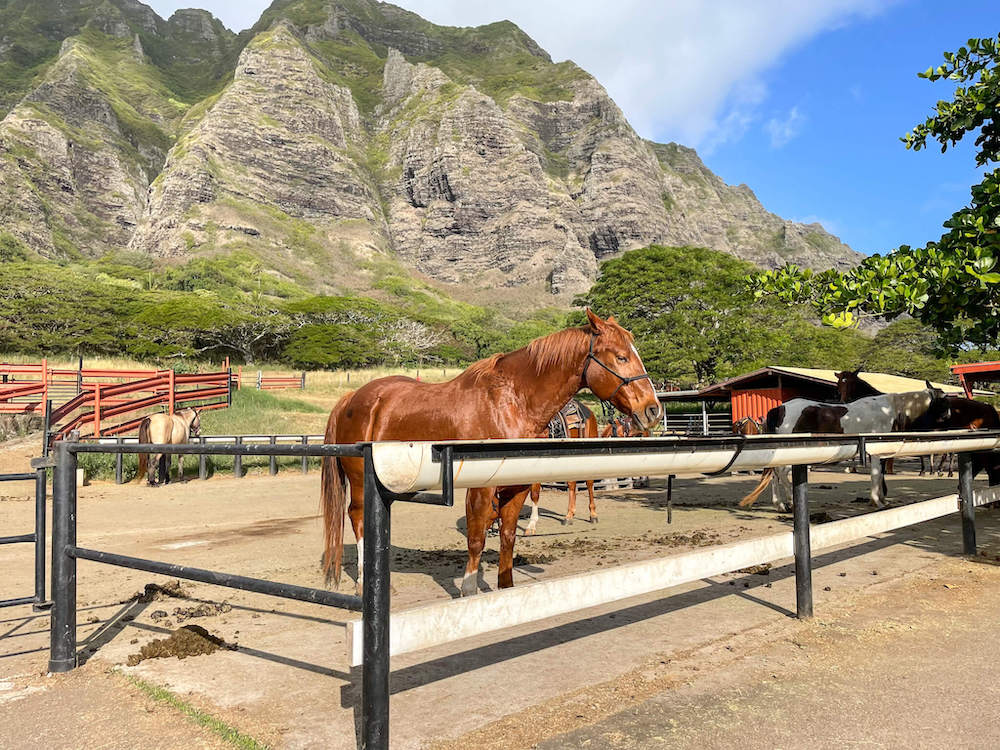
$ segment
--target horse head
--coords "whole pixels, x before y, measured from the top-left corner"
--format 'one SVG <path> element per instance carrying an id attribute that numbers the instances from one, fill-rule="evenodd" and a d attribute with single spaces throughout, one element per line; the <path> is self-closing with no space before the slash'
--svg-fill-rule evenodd
<path id="1" fill-rule="evenodd" d="M 849 403 L 857 398 L 860 381 L 859 374 L 862 368 L 860 367 L 853 371 L 846 370 L 834 373 L 837 378 L 837 388 L 839 396 L 842 402 Z"/>
<path id="2" fill-rule="evenodd" d="M 649 376 L 634 345 L 632 334 L 617 323 L 613 316 L 604 321 L 588 308 L 590 347 L 583 368 L 582 381 L 599 399 L 610 402 L 622 413 L 632 418 L 641 429 L 648 430 L 656 424 L 661 412 L 661 407 Z"/>
<path id="3" fill-rule="evenodd" d="M 939 389 L 926 382 L 927 387 L 925 391 L 928 400 L 926 409 L 923 414 L 916 418 L 910 429 L 917 431 L 929 431 L 946 430 L 953 427 L 952 401 Z"/>

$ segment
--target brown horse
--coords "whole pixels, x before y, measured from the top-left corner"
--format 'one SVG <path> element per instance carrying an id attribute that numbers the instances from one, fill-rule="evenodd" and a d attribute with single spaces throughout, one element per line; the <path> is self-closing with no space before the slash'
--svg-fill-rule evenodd
<path id="1" fill-rule="evenodd" d="M 551 421 L 556 422 L 568 407 L 577 413 L 581 421 L 577 424 L 571 424 L 568 419 L 561 422 L 566 438 L 598 438 L 598 424 L 594 413 L 579 400 L 573 398 Z M 532 506 L 531 516 L 525 531 L 526 536 L 535 533 L 539 516 L 538 510 L 541 486 L 538 482 L 531 485 L 529 495 Z M 572 524 L 575 514 L 577 481 L 571 481 L 566 483 L 569 497 L 567 513 L 563 520 L 563 524 Z M 590 523 L 598 523 L 593 480 L 586 480 L 590 505 Z M 558 437 L 553 432 L 551 423 L 550 428 L 538 437 Z"/>
<path id="2" fill-rule="evenodd" d="M 581 425 L 574 427 L 567 426 L 565 430 L 567 438 L 598 438 L 598 425 L 595 415 L 581 402 L 573 398 L 572 402 L 582 411 L 585 418 Z M 600 433 L 600 438 L 634 436 L 649 437 L 650 430 L 633 430 L 631 417 L 620 415 L 612 420 Z M 535 533 L 539 516 L 539 504 L 541 485 L 537 483 L 530 486 L 530 496 L 533 509 L 524 535 L 531 535 Z M 575 516 L 576 495 L 577 481 L 571 481 L 567 483 L 568 499 L 568 509 L 563 521 L 564 525 L 572 524 Z M 591 523 L 598 524 L 593 480 L 585 480 L 589 496 L 589 519 Z M 538 437 L 554 437 L 551 430 Z"/>
<path id="3" fill-rule="evenodd" d="M 528 438 L 540 435 L 557 410 L 584 386 L 645 427 L 657 420 L 660 407 L 652 385 L 634 345 L 632 335 L 611 318 L 605 320 L 588 310 L 588 324 L 538 338 L 522 349 L 480 360 L 448 383 L 423 383 L 401 375 L 377 379 L 342 398 L 330 413 L 324 442 L 341 444 L 378 440 L 424 440 Z M 479 564 L 488 526 L 499 516 L 501 543 L 498 584 L 502 588 L 513 586 L 513 551 L 518 515 L 531 487 L 469 488 L 466 497 L 468 560 L 462 584 L 463 596 L 477 593 Z M 346 483 L 350 485 L 349 515 L 358 542 L 359 564 L 358 587 L 362 581 L 363 539 L 363 460 L 356 458 L 325 458 L 322 465 L 322 503 L 325 533 L 324 568 L 328 578 L 339 584 L 342 558 Z"/>
<path id="4" fill-rule="evenodd" d="M 200 432 L 200 415 L 197 409 L 188 408 L 177 411 L 174 415 L 162 414 L 153 414 L 143 419 L 139 426 L 138 437 L 139 443 L 167 444 L 179 444 L 188 442 L 190 436 L 198 436 Z M 158 467 L 160 481 L 164 484 L 169 484 L 170 454 L 144 454 L 139 454 L 136 481 L 140 481 L 146 473 L 149 486 L 158 486 L 153 477 Z M 178 454 L 178 479 L 183 481 L 183 455 Z"/>

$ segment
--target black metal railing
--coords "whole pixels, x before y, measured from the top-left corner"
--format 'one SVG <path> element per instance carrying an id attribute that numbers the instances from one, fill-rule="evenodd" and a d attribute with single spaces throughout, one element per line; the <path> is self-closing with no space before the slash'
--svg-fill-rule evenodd
<path id="1" fill-rule="evenodd" d="M 383 487 L 374 469 L 372 444 L 335 445 L 213 444 L 154 445 L 150 444 L 102 444 L 94 442 L 57 442 L 54 451 L 52 571 L 52 605 L 49 670 L 60 673 L 76 668 L 76 562 L 82 559 L 275 596 L 362 611 L 363 642 L 361 747 L 387 749 L 389 733 L 390 508 L 395 500 L 451 505 L 454 500 L 453 462 L 524 456 L 606 456 L 621 453 L 652 453 L 738 446 L 745 438 L 729 436 L 682 439 L 620 439 L 569 441 L 557 445 L 543 441 L 434 443 L 433 460 L 440 465 L 442 495 L 396 494 Z M 77 455 L 84 452 L 281 456 L 362 458 L 364 462 L 364 510 L 363 591 L 361 597 L 133 557 L 77 545 Z M 813 616 L 812 578 L 807 465 L 792 466 L 793 502 L 793 541 L 796 581 L 796 613 L 801 619 Z M 962 508 L 963 547 L 966 554 L 975 554 L 976 544 L 972 454 L 960 452 L 959 496 Z M 865 447 L 856 435 L 808 436 L 768 436 L 753 438 L 755 443 L 770 448 L 855 444 L 861 452 Z M 901 435 L 867 436 L 868 444 L 900 440 Z M 1000 433 L 982 432 L 947 439 L 1000 437 Z M 917 442 L 942 439 L 932 433 L 916 438 Z"/>
<path id="2" fill-rule="evenodd" d="M 23 543 L 34 544 L 34 595 L 0 600 L 0 608 L 29 604 L 37 611 L 46 609 L 52 604 L 45 599 L 45 552 L 46 530 L 47 473 L 45 467 L 40 466 L 31 472 L 0 474 L 0 482 L 35 481 L 35 511 L 34 532 L 0 537 L 0 545 Z M 53 403 L 49 399 L 46 403 L 44 418 L 44 428 L 47 433 Z M 43 454 L 47 456 L 47 448 L 43 446 Z M 40 462 L 32 462 L 33 466 Z"/>

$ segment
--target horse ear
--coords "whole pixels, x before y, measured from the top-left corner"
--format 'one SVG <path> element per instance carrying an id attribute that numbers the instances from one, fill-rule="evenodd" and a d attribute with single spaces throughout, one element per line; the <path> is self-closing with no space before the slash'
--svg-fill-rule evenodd
<path id="1" fill-rule="evenodd" d="M 614 316 L 609 316 L 607 320 L 608 323 L 612 323 L 618 325 L 618 322 Z"/>
<path id="2" fill-rule="evenodd" d="M 925 385 L 928 390 L 936 390 L 936 389 L 929 380 L 925 380 Z"/>
<path id="3" fill-rule="evenodd" d="M 586 309 L 586 313 L 590 324 L 591 330 L 594 334 L 600 334 L 606 325 L 606 322 L 603 320 L 588 307 Z"/>
<path id="4" fill-rule="evenodd" d="M 862 366 L 860 366 L 854 370 L 851 374 L 855 376 L 859 375 L 862 369 Z"/>

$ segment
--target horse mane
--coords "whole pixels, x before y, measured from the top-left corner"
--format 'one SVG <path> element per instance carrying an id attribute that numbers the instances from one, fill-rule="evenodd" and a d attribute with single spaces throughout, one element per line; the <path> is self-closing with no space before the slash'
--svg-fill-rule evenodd
<path id="1" fill-rule="evenodd" d="M 520 350 L 526 353 L 536 374 L 542 374 L 558 363 L 566 360 L 578 352 L 582 346 L 587 345 L 592 334 L 589 325 L 564 329 L 532 340 L 527 346 Z M 499 353 L 473 363 L 464 372 L 476 382 L 486 375 L 495 372 L 500 361 L 509 354 Z M 611 323 L 608 329 L 614 331 L 628 343 L 632 343 L 634 336 L 616 323 Z"/>
<path id="2" fill-rule="evenodd" d="M 478 383 L 482 378 L 494 372 L 500 359 L 505 355 L 502 353 L 498 353 L 475 362 L 467 368 L 463 374 L 468 376 L 472 379 L 474 383 Z"/>

